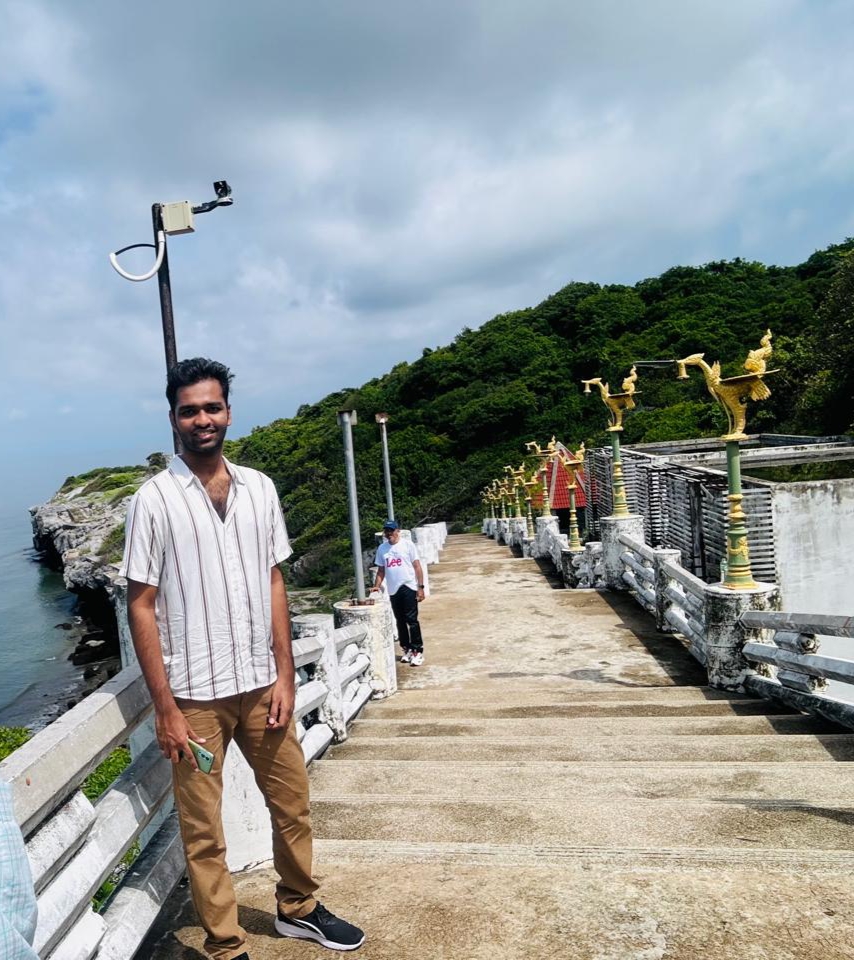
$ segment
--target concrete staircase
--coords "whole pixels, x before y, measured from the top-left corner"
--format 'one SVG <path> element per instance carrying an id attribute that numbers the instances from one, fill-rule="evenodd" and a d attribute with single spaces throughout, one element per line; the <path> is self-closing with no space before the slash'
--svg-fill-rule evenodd
<path id="1" fill-rule="evenodd" d="M 311 767 L 317 870 L 326 904 L 364 927 L 369 937 L 359 956 L 384 960 L 543 958 L 642 960 L 710 958 L 826 960 L 854 957 L 854 766 L 854 736 L 825 723 L 786 713 L 763 701 L 730 696 L 704 686 L 704 674 L 674 638 L 661 635 L 628 597 L 555 589 L 533 561 L 518 559 L 481 536 L 450 537 L 441 564 L 431 571 L 433 594 L 422 610 L 427 662 L 420 669 L 399 665 L 401 690 L 393 699 L 368 705 L 347 743 L 335 747 Z M 322 948 L 270 938 L 273 876 L 259 870 L 236 878 L 251 959 L 328 956 Z M 187 906 L 178 898 L 170 920 L 178 939 L 152 939 L 150 957 L 193 957 L 202 937 Z"/>

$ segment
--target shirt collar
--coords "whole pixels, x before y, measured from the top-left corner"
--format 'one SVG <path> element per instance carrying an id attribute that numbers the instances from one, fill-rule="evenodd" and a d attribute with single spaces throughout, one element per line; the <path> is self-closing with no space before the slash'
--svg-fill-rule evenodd
<path id="1" fill-rule="evenodd" d="M 169 469 L 183 484 L 185 488 L 190 486 L 197 478 L 193 472 L 178 454 L 172 458 L 169 465 Z M 238 484 L 245 485 L 245 480 L 241 468 L 233 464 L 225 458 L 222 459 L 232 479 Z"/>

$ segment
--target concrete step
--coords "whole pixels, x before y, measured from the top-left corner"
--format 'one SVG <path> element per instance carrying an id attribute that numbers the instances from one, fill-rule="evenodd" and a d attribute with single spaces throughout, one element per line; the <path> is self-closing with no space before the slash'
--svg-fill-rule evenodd
<path id="1" fill-rule="evenodd" d="M 595 862 L 475 863 L 438 861 L 356 862 L 340 859 L 321 840 L 315 871 L 321 882 L 321 897 L 336 912 L 362 926 L 367 938 L 357 957 L 367 960 L 698 960 L 850 960 L 854 929 L 850 907 L 852 888 L 849 870 L 814 870 L 790 863 L 770 870 L 764 864 L 726 869 L 670 863 L 662 870 Z M 329 955 L 317 946 L 272 935 L 274 874 L 270 869 L 234 875 L 251 960 L 304 960 Z M 143 960 L 180 960 L 202 956 L 204 933 L 198 926 L 187 890 L 174 898 L 139 957 Z"/>
<path id="2" fill-rule="evenodd" d="M 817 850 L 809 848 L 686 847 L 676 848 L 611 847 L 551 844 L 530 844 L 451 842 L 416 842 L 408 840 L 346 840 L 314 839 L 315 859 L 340 864 L 383 864 L 383 870 L 402 863 L 434 863 L 489 866 L 533 866 L 549 864 L 563 871 L 582 865 L 583 870 L 595 865 L 617 868 L 632 867 L 644 870 L 682 870 L 693 867 L 714 866 L 724 875 L 731 869 L 752 869 L 777 871 L 791 869 L 829 872 L 854 871 L 854 850 Z"/>
<path id="3" fill-rule="evenodd" d="M 360 736 L 332 748 L 325 754 L 325 759 L 370 760 L 379 757 L 389 760 L 464 761 L 470 763 L 521 760 L 574 762 L 581 761 L 645 761 L 766 762 L 821 761 L 830 759 L 844 761 L 854 760 L 854 735 L 767 735 L 718 736 L 611 736 L 576 738 L 556 737 L 487 739 L 457 736 L 388 738 Z"/>
<path id="4" fill-rule="evenodd" d="M 568 738 L 643 736 L 744 736 L 769 734 L 817 734 L 838 733 L 840 728 L 830 722 L 799 715 L 783 715 L 731 716 L 707 717 L 612 716 L 565 718 L 466 719 L 359 719 L 353 725 L 350 736 L 353 742 L 363 737 L 377 738 L 440 737 L 483 737 L 491 739 L 527 737 L 532 739 L 561 736 Z"/>
<path id="5" fill-rule="evenodd" d="M 665 849 L 724 847 L 740 851 L 764 848 L 829 850 L 850 849 L 854 820 L 854 804 L 836 803 L 815 804 L 757 800 L 750 801 L 652 800 L 595 798 L 574 800 L 570 808 L 561 800 L 430 799 L 417 796 L 378 796 L 349 799 L 312 798 L 311 817 L 316 836 L 325 839 L 387 841 L 575 846 L 623 849 L 627 847 Z"/>
<path id="6" fill-rule="evenodd" d="M 698 702 L 756 703 L 755 698 L 704 686 L 667 684 L 651 685 L 630 685 L 614 683 L 564 683 L 544 690 L 541 685 L 501 685 L 487 678 L 479 680 L 451 678 L 447 685 L 424 688 L 407 688 L 399 691 L 389 699 L 369 702 L 367 709 L 382 710 L 402 704 L 420 707 L 435 704 L 437 708 L 463 705 L 468 702 L 475 704 L 500 704 L 510 706 L 536 706 L 542 703 L 576 703 L 623 702 L 630 703 L 659 702 L 666 703 L 672 701 L 680 703 Z M 418 668 L 401 671 L 405 677 L 417 673 Z M 758 700 L 770 706 L 768 701 Z"/>
<path id="7" fill-rule="evenodd" d="M 811 803 L 854 802 L 854 769 L 832 760 L 794 764 L 706 763 L 568 763 L 520 761 L 472 764 L 449 759 L 443 762 L 379 760 L 319 760 L 310 767 L 311 798 L 398 796 L 433 798 L 467 798 L 564 800 L 568 802 L 596 797 L 616 799 L 697 799 L 738 801 L 783 799 Z"/>
<path id="8" fill-rule="evenodd" d="M 780 715 L 781 709 L 765 699 L 743 700 L 719 699 L 715 700 L 667 698 L 589 699 L 558 701 L 549 693 L 547 702 L 531 702 L 509 703 L 503 698 L 480 699 L 473 702 L 463 696 L 438 704 L 425 698 L 414 704 L 407 695 L 411 691 L 403 691 L 401 695 L 381 704 L 369 705 L 361 715 L 364 720 L 479 719 L 483 718 L 508 719 L 622 717 L 674 717 L 685 716 L 704 717 L 727 716 Z"/>

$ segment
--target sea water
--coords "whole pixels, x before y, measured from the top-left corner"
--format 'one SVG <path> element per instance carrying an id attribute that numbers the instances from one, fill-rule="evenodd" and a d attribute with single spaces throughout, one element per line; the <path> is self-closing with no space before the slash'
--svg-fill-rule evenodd
<path id="1" fill-rule="evenodd" d="M 0 506 L 0 725 L 26 725 L 44 714 L 45 710 L 72 696 L 82 676 L 82 668 L 73 666 L 67 659 L 74 647 L 72 636 L 79 638 L 79 632 L 57 628 L 58 624 L 73 622 L 76 598 L 65 590 L 62 576 L 39 563 L 32 546 L 32 534 L 29 514 L 26 507 Z"/>

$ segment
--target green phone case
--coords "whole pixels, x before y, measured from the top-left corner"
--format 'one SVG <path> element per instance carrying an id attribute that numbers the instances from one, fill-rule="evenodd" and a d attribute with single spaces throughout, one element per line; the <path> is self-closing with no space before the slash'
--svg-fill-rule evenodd
<path id="1" fill-rule="evenodd" d="M 214 757 L 212 753 L 192 740 L 188 739 L 188 743 L 192 751 L 199 769 L 204 773 L 209 774 L 213 765 Z"/>

